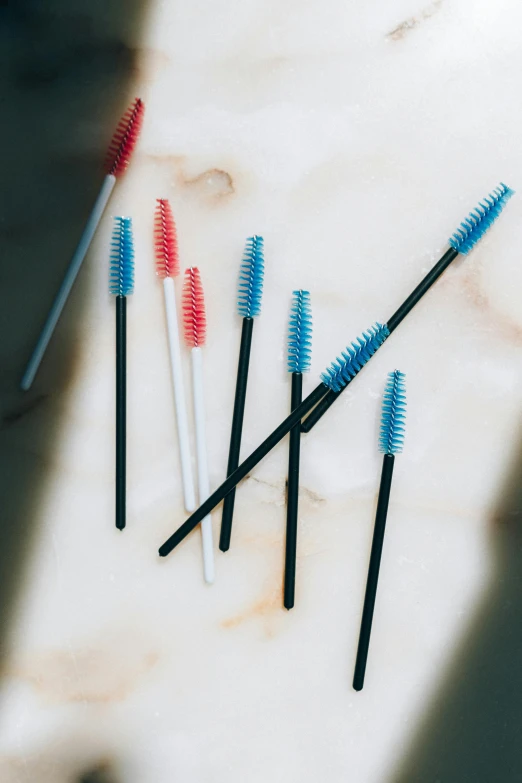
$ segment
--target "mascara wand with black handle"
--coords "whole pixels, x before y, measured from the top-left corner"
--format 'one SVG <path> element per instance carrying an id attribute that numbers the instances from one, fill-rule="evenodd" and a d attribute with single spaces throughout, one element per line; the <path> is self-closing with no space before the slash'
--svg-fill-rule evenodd
<path id="1" fill-rule="evenodd" d="M 296 424 L 324 399 L 328 400 L 325 410 L 338 398 L 339 392 L 351 382 L 391 333 L 397 327 L 459 253 L 466 255 L 483 236 L 499 216 L 514 191 L 502 183 L 469 215 L 449 240 L 451 247 L 389 320 L 389 324 L 377 324 L 355 342 L 323 373 L 322 381 L 303 401 L 237 468 L 183 524 L 167 539 L 159 549 L 160 556 L 167 556 L 232 489 L 285 437 Z"/>
<path id="2" fill-rule="evenodd" d="M 389 334 L 386 325 L 376 323 L 360 336 L 357 342 L 352 343 L 322 375 L 322 381 L 265 440 L 258 448 L 254 450 L 207 500 L 191 515 L 159 549 L 160 556 L 166 556 L 183 540 L 220 501 L 224 499 L 261 459 L 268 454 L 321 399 L 334 384 L 346 384 L 357 374 L 386 339 Z"/>
<path id="3" fill-rule="evenodd" d="M 288 369 L 291 374 L 291 408 L 292 412 L 302 401 L 302 391 L 303 373 L 310 369 L 311 353 L 312 319 L 309 291 L 297 290 L 293 292 L 293 302 L 289 322 L 288 351 Z M 287 493 L 287 510 L 284 583 L 284 607 L 289 610 L 295 605 L 295 586 L 297 543 L 300 452 L 300 427 L 298 423 L 290 432 L 289 441 L 289 459 Z"/>
<path id="4" fill-rule="evenodd" d="M 379 444 L 380 451 L 384 454 L 374 531 L 357 654 L 353 683 L 353 687 L 357 692 L 363 689 L 371 631 L 386 524 L 394 465 L 396 454 L 402 452 L 404 437 L 404 428 L 406 412 L 406 400 L 404 380 L 404 374 L 396 370 L 388 374 L 388 381 L 383 398 L 382 415 Z"/>
<path id="5" fill-rule="evenodd" d="M 240 270 L 238 293 L 238 313 L 243 319 L 234 405 L 227 472 L 227 477 L 238 468 L 239 461 L 250 357 L 254 319 L 261 311 L 264 271 L 263 238 L 254 234 L 247 242 Z M 223 509 L 219 546 L 224 553 L 230 546 L 235 497 L 235 492 L 233 489 L 226 497 Z"/>
<path id="6" fill-rule="evenodd" d="M 111 246 L 109 290 L 116 298 L 116 528 L 123 530 L 126 524 L 126 312 L 127 296 L 133 293 L 134 281 L 134 253 L 132 229 L 132 220 L 128 217 L 116 217 Z"/>
<path id="7" fill-rule="evenodd" d="M 387 326 L 390 334 L 392 333 L 459 254 L 467 255 L 474 246 L 491 226 L 500 214 L 509 198 L 513 195 L 513 191 L 502 183 L 483 200 L 465 219 L 447 242 L 450 246 L 441 258 L 387 322 Z M 337 398 L 344 388 L 330 390 L 320 402 L 301 423 L 301 431 L 308 434 L 311 430 Z"/>

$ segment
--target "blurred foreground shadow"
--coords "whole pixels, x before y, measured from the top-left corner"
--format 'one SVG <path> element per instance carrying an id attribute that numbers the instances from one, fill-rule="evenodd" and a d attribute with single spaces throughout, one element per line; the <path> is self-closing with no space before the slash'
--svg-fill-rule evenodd
<path id="1" fill-rule="evenodd" d="M 4 1 L 0 6 L 0 92 L 3 110 L 0 131 L 2 186 L 0 197 L 0 232 L 2 251 L 0 265 L 0 358 L 2 370 L 0 382 L 0 493 L 2 513 L 0 557 L 0 666 L 5 660 L 11 616 L 34 533 L 36 513 L 52 464 L 52 454 L 68 385 L 75 371 L 75 344 L 83 316 L 82 271 L 73 291 L 74 306 L 67 306 L 31 392 L 17 391 L 21 375 L 103 179 L 103 161 L 106 149 L 119 118 L 134 95 L 132 84 L 137 52 L 126 42 L 137 40 L 147 0 L 45 0 Z"/>
<path id="2" fill-rule="evenodd" d="M 102 763 L 82 774 L 77 783 L 116 783 L 116 778 L 113 773 L 109 764 Z"/>
<path id="3" fill-rule="evenodd" d="M 513 783 L 522 781 L 522 448 L 501 493 L 491 524 L 493 558 L 492 579 L 465 639 L 453 660 L 405 759 L 390 780 L 394 783 Z"/>

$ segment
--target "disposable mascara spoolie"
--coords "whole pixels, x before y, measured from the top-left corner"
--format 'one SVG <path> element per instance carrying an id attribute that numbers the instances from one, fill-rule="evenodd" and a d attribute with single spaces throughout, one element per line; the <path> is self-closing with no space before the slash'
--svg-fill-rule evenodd
<path id="1" fill-rule="evenodd" d="M 263 238 L 256 235 L 247 240 L 246 246 L 240 270 L 237 305 L 238 313 L 242 318 L 242 328 L 230 442 L 227 472 L 227 477 L 236 470 L 239 462 L 247 386 L 254 319 L 260 315 L 263 286 L 264 270 Z M 232 490 L 225 498 L 222 517 L 219 546 L 222 551 L 228 551 L 230 544 L 236 491 Z"/>
<path id="2" fill-rule="evenodd" d="M 303 401 L 227 478 L 210 496 L 172 535 L 159 549 L 160 556 L 167 556 L 232 489 L 280 442 L 300 420 L 325 398 L 316 420 L 338 398 L 339 394 L 355 377 L 389 336 L 404 319 L 450 264 L 460 254 L 467 255 L 497 219 L 513 192 L 506 185 L 501 184 L 469 214 L 449 240 L 450 248 L 390 319 L 387 324 L 376 324 L 355 341 L 330 365 L 322 376 L 322 381 Z"/>
<path id="3" fill-rule="evenodd" d="M 402 452 L 404 439 L 404 429 L 406 412 L 405 375 L 396 369 L 389 374 L 383 400 L 379 447 L 384 455 L 373 538 L 360 632 L 354 676 L 353 687 L 357 692 L 363 689 L 371 631 L 386 524 L 395 458 L 396 454 Z"/>
<path id="4" fill-rule="evenodd" d="M 509 198 L 513 195 L 513 191 L 502 183 L 481 202 L 464 220 L 448 241 L 449 248 L 442 257 L 388 321 L 386 326 L 390 335 L 459 254 L 467 255 L 492 225 L 500 214 Z M 338 387 L 332 386 L 329 391 L 301 424 L 302 432 L 309 432 L 333 403 L 346 386 L 342 384 Z"/>
<path id="5" fill-rule="evenodd" d="M 106 175 L 95 203 L 61 285 L 53 303 L 21 381 L 21 390 L 28 390 L 32 384 L 61 314 L 103 214 L 118 177 L 124 173 L 128 165 L 142 126 L 144 111 L 144 104 L 138 97 L 121 119 L 114 134 L 106 156 L 105 165 Z"/>
<path id="6" fill-rule="evenodd" d="M 203 347 L 205 343 L 207 327 L 204 294 L 198 267 L 191 267 L 185 271 L 182 301 L 183 305 L 183 320 L 185 343 L 190 348 L 192 365 L 192 381 L 194 412 L 196 435 L 196 449 L 198 473 L 199 503 L 203 502 L 210 493 L 206 438 L 206 424 L 203 373 Z M 204 579 L 208 584 L 213 583 L 215 573 L 211 516 L 207 515 L 201 523 Z"/>
<path id="7" fill-rule="evenodd" d="M 132 220 L 128 217 L 116 217 L 111 246 L 109 287 L 110 293 L 116 297 L 116 528 L 123 530 L 126 524 L 126 323 L 127 297 L 133 293 L 134 281 L 134 253 L 132 229 Z"/>
<path id="8" fill-rule="evenodd" d="M 178 318 L 174 282 L 180 271 L 176 228 L 170 204 L 167 199 L 158 199 L 155 217 L 154 238 L 157 274 L 163 281 L 166 318 L 175 409 L 185 508 L 188 512 L 193 511 L 196 505 L 190 446 L 188 419 L 183 376 Z"/>
<path id="9" fill-rule="evenodd" d="M 293 299 L 289 322 L 288 349 L 288 370 L 291 375 L 291 407 L 292 411 L 302 403 L 303 374 L 310 369 L 311 355 L 312 317 L 309 292 L 302 290 L 293 291 Z M 300 462 L 300 427 L 298 423 L 290 432 L 289 441 L 289 458 L 287 492 L 287 510 L 284 583 L 284 607 L 289 610 L 295 605 L 295 587 L 298 519 L 299 476 Z"/>

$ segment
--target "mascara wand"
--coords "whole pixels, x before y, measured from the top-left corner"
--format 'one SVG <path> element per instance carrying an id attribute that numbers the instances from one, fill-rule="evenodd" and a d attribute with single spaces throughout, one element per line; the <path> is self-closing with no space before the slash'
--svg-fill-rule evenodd
<path id="1" fill-rule="evenodd" d="M 183 304 L 183 319 L 185 343 L 191 349 L 193 391 L 199 494 L 199 503 L 203 502 L 210 494 L 210 490 L 207 455 L 203 375 L 203 361 L 202 348 L 205 344 L 206 332 L 206 315 L 203 289 L 198 268 L 193 266 L 185 271 L 185 277 L 182 300 Z M 204 578 L 208 584 L 213 584 L 215 574 L 211 515 L 206 515 L 201 524 Z"/>
<path id="2" fill-rule="evenodd" d="M 254 234 L 247 242 L 240 270 L 238 293 L 238 313 L 243 319 L 231 433 L 227 471 L 227 477 L 238 468 L 239 460 L 251 347 L 254 318 L 260 315 L 264 273 L 263 238 Z M 235 491 L 231 491 L 225 499 L 222 516 L 219 547 L 224 552 L 228 550 L 230 545 L 235 498 Z"/>
<path id="3" fill-rule="evenodd" d="M 20 384 L 22 390 L 26 391 L 31 387 L 39 367 L 84 259 L 98 226 L 117 179 L 127 168 L 142 126 L 144 111 L 144 104 L 138 97 L 121 119 L 114 134 L 106 156 L 105 165 L 106 175 L 77 247 L 70 263 L 27 366 Z"/>
<path id="4" fill-rule="evenodd" d="M 379 574 L 395 458 L 396 454 L 402 452 L 404 437 L 404 427 L 406 411 L 406 401 L 404 379 L 404 374 L 396 370 L 388 374 L 388 381 L 383 398 L 382 415 L 379 444 L 380 451 L 384 454 L 374 531 L 359 639 L 353 684 L 353 688 L 358 692 L 363 688 Z"/>
<path id="5" fill-rule="evenodd" d="M 387 325 L 376 324 L 349 346 L 322 375 L 322 381 L 303 401 L 238 467 L 212 494 L 175 532 L 159 549 L 160 556 L 168 555 L 220 501 L 272 450 L 289 431 L 327 395 L 334 401 L 342 388 L 349 384 L 376 351 L 459 253 L 466 255 L 492 225 L 514 192 L 502 184 L 469 215 L 449 240 L 451 247 L 437 264 L 394 314 Z"/>
<path id="6" fill-rule="evenodd" d="M 111 245 L 109 287 L 110 293 L 116 297 L 116 528 L 123 530 L 126 524 L 126 310 L 127 296 L 133 293 L 134 279 L 134 254 L 132 228 L 132 220 L 128 217 L 116 217 Z"/>
<path id="7" fill-rule="evenodd" d="M 291 374 L 291 411 L 301 404 L 303 373 L 310 369 L 311 351 L 312 318 L 309 292 L 302 290 L 293 291 L 293 302 L 289 322 L 288 351 L 288 370 Z M 284 584 L 284 607 L 289 610 L 295 605 L 295 588 L 298 510 L 300 454 L 300 428 L 297 424 L 290 432 L 289 441 L 289 458 L 287 496 L 287 511 Z"/>
<path id="8" fill-rule="evenodd" d="M 421 282 L 387 322 L 389 332 L 392 333 L 459 254 L 467 255 L 474 245 L 478 242 L 500 214 L 508 199 L 513 195 L 513 191 L 502 183 L 478 205 L 461 224 L 449 240 L 449 248 Z M 345 386 L 336 390 L 332 388 L 301 424 L 301 431 L 307 433 L 311 430 L 337 398 Z"/>
<path id="9" fill-rule="evenodd" d="M 166 556 L 188 535 L 215 506 L 225 498 L 228 494 L 294 427 L 322 398 L 328 390 L 330 381 L 330 368 L 322 374 L 323 380 L 290 414 L 268 437 L 258 448 L 254 450 L 222 484 L 210 496 L 175 532 L 159 549 L 160 556 Z M 349 383 L 344 377 L 352 379 L 367 362 L 388 336 L 387 326 L 375 323 L 360 339 L 352 359 L 349 346 L 345 353 L 337 360 L 336 373 L 342 383 Z"/>
<path id="10" fill-rule="evenodd" d="M 171 207 L 167 199 L 158 199 L 155 216 L 154 239 L 157 275 L 163 280 L 166 318 L 177 428 L 185 508 L 190 513 L 196 506 L 190 447 L 188 419 L 184 387 L 178 319 L 174 283 L 174 279 L 180 272 L 176 229 Z"/>

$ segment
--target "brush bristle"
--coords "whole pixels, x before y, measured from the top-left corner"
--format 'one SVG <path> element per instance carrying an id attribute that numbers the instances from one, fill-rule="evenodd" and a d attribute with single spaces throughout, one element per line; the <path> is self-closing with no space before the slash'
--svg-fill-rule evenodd
<path id="1" fill-rule="evenodd" d="M 177 236 L 176 228 L 172 211 L 169 201 L 166 199 L 157 199 L 154 228 L 154 243 L 156 262 L 156 269 L 157 273 L 160 278 L 173 277 L 177 276 L 180 271 Z"/>
<path id="2" fill-rule="evenodd" d="M 111 244 L 109 289 L 111 294 L 118 296 L 127 296 L 133 293 L 134 283 L 134 252 L 132 228 L 132 219 L 129 217 L 115 217 L 115 222 Z"/>
<path id="3" fill-rule="evenodd" d="M 185 270 L 185 277 L 182 296 L 183 318 L 184 336 L 186 345 L 190 348 L 203 347 L 206 337 L 206 316 L 204 294 L 199 271 L 197 267 L 192 267 Z"/>
<path id="4" fill-rule="evenodd" d="M 460 253 L 467 254 L 483 236 L 499 216 L 508 200 L 515 192 L 501 182 L 498 187 L 477 206 L 461 224 L 449 240 L 450 246 Z"/>
<path id="5" fill-rule="evenodd" d="M 376 323 L 353 342 L 342 353 L 321 375 L 322 382 L 333 391 L 338 392 L 352 380 L 388 337 L 390 333 L 387 326 Z"/>
<path id="6" fill-rule="evenodd" d="M 312 338 L 312 316 L 310 298 L 310 292 L 296 289 L 293 293 L 293 299 L 289 322 L 288 349 L 288 372 L 293 373 L 301 373 L 310 370 Z"/>
<path id="7" fill-rule="evenodd" d="M 263 246 L 264 242 L 262 237 L 255 235 L 247 240 L 240 271 L 238 291 L 238 314 L 244 318 L 252 318 L 260 315 L 263 288 L 264 266 Z"/>
<path id="8" fill-rule="evenodd" d="M 143 121 L 144 111 L 144 106 L 143 102 L 140 98 L 136 98 L 134 102 L 127 110 L 119 122 L 108 149 L 105 162 L 105 169 L 108 174 L 115 176 L 122 174 L 126 169 L 130 161 L 131 156 L 136 145 Z"/>
<path id="9" fill-rule="evenodd" d="M 405 374 L 396 370 L 388 374 L 388 379 L 383 398 L 381 423 L 379 443 L 379 448 L 382 453 L 392 455 L 402 452 L 403 448 L 405 427 L 406 409 Z"/>

